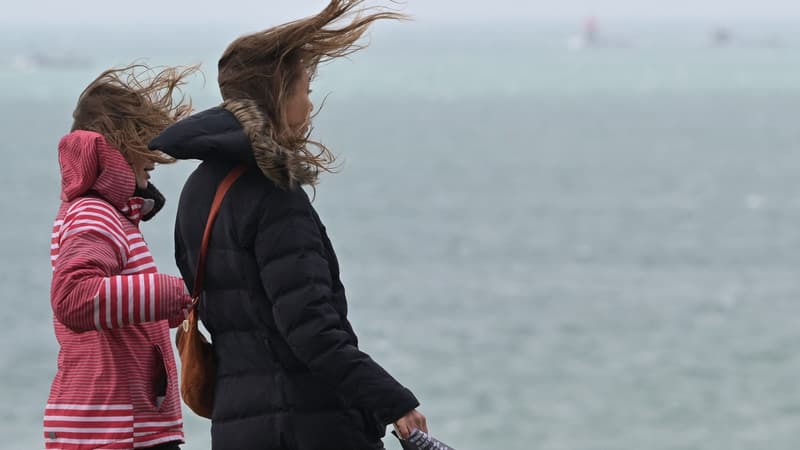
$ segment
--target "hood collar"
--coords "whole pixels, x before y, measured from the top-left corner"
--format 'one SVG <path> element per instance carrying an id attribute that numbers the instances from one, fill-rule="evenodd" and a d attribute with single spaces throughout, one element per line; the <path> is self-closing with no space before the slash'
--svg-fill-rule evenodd
<path id="1" fill-rule="evenodd" d="M 129 199 L 133 196 L 136 188 L 136 179 L 132 169 L 119 150 L 109 144 L 101 134 L 90 131 L 77 130 L 63 137 L 58 145 L 58 151 L 62 183 L 61 200 L 67 202 L 71 201 L 90 192 L 94 192 L 120 210 L 126 207 Z"/>
<path id="2" fill-rule="evenodd" d="M 315 167 L 310 167 L 298 158 L 295 151 L 290 150 L 279 144 L 270 136 L 268 120 L 255 102 L 247 99 L 226 100 L 221 106 L 198 113 L 171 126 L 148 144 L 151 149 L 157 149 L 177 159 L 222 160 L 258 167 L 264 176 L 283 188 L 292 188 L 299 185 L 314 184 L 318 173 Z"/>
<path id="3" fill-rule="evenodd" d="M 143 217 L 147 220 L 157 212 L 157 202 L 148 195 L 137 195 L 136 179 L 132 168 L 119 150 L 108 143 L 104 136 L 98 133 L 84 130 L 77 130 L 68 134 L 61 139 L 58 146 L 58 153 L 62 182 L 61 201 L 69 202 L 86 195 L 96 195 L 107 201 L 137 224 Z"/>

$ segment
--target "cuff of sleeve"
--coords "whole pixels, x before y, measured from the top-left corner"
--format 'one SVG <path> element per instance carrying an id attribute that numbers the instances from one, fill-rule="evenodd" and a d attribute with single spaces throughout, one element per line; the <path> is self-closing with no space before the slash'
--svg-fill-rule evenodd
<path id="1" fill-rule="evenodd" d="M 389 425 L 394 423 L 406 414 L 418 407 L 420 403 L 410 390 L 404 387 L 393 403 L 391 407 L 377 413 L 377 418 L 380 424 Z"/>
<path id="2" fill-rule="evenodd" d="M 174 309 L 176 304 L 181 300 L 181 295 L 185 292 L 186 288 L 182 278 L 164 274 L 156 274 L 158 286 L 157 292 L 159 293 L 158 297 L 154 300 L 162 320 L 167 318 Z"/>

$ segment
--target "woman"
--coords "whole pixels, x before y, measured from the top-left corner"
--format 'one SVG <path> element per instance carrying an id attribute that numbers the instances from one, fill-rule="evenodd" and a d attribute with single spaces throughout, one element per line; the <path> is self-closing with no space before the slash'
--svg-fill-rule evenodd
<path id="1" fill-rule="evenodd" d="M 148 180 L 155 164 L 172 162 L 171 157 L 147 149 L 146 143 L 165 128 L 190 112 L 190 105 L 173 101 L 172 95 L 192 69 L 180 70 L 169 68 L 157 73 L 142 65 L 105 71 L 82 92 L 74 113 L 72 131 L 60 140 L 58 151 L 62 182 L 61 201 L 52 235 L 51 256 L 53 271 L 51 294 L 55 332 L 60 347 L 58 367 L 45 411 L 44 432 L 46 448 L 67 450 L 110 449 L 176 449 L 183 440 L 181 410 L 169 330 L 183 322 L 191 301 L 181 278 L 159 273 L 139 229 L 139 221 L 151 219 L 163 205 L 164 199 Z"/>
<path id="2" fill-rule="evenodd" d="M 416 411 L 417 399 L 358 347 L 358 340 L 347 318 L 347 303 L 334 250 L 323 226 L 302 186 L 314 186 L 319 173 L 328 169 L 333 159 L 324 145 L 308 140 L 311 110 L 309 82 L 319 62 L 354 52 L 357 41 L 374 20 L 402 18 L 398 14 L 362 10 L 360 0 L 333 0 L 320 14 L 242 37 L 230 44 L 219 61 L 219 84 L 224 103 L 180 122 L 157 137 L 150 145 L 178 159 L 199 159 L 204 161 L 189 178 L 182 192 L 176 225 L 176 255 L 178 267 L 186 280 L 193 280 L 204 227 L 217 186 L 234 167 L 245 164 L 248 169 L 229 190 L 217 217 L 206 258 L 205 290 L 199 305 L 199 314 L 213 340 L 217 363 L 214 410 L 212 416 L 212 448 L 216 450 L 360 450 L 384 448 L 380 440 L 391 423 L 406 437 L 414 428 L 426 430 L 425 417 Z M 337 29 L 329 25 L 348 20 Z"/>

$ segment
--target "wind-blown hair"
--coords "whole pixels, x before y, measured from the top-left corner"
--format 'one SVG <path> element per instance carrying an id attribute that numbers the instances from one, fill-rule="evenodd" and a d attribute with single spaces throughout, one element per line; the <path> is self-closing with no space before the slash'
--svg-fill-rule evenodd
<path id="1" fill-rule="evenodd" d="M 90 83 L 81 94 L 73 114 L 72 131 L 79 130 L 94 131 L 104 136 L 108 142 L 122 152 L 128 162 L 132 164 L 143 160 L 148 160 L 158 163 L 170 163 L 175 161 L 161 152 L 148 150 L 148 142 L 169 126 L 190 114 L 192 108 L 190 100 L 183 96 L 180 87 L 187 77 L 198 70 L 198 66 L 193 66 L 181 68 L 171 67 L 156 69 L 143 64 L 135 64 L 125 67 L 106 70 Z"/>
<path id="2" fill-rule="evenodd" d="M 294 93 L 292 87 L 303 71 L 308 71 L 311 79 L 320 63 L 348 55 L 363 48 L 358 42 L 373 22 L 383 19 L 405 19 L 404 15 L 384 8 L 364 6 L 364 0 L 332 0 L 325 9 L 318 14 L 261 31 L 239 37 L 228 46 L 218 63 L 218 83 L 222 97 L 225 101 L 248 100 L 254 102 L 265 117 L 266 134 L 287 151 L 288 164 L 299 165 L 303 169 L 294 171 L 302 174 L 297 181 L 301 184 L 315 184 L 321 171 L 329 171 L 336 159 L 326 146 L 310 139 L 310 131 L 301 134 L 291 128 L 287 120 L 285 104 Z"/>

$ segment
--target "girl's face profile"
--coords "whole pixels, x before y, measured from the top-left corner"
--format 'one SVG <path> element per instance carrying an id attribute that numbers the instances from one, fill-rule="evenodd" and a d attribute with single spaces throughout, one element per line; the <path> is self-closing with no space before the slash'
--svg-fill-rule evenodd
<path id="1" fill-rule="evenodd" d="M 310 81 L 308 72 L 304 70 L 293 84 L 291 90 L 292 94 L 288 99 L 286 105 L 286 116 L 289 127 L 295 132 L 301 135 L 305 135 L 310 125 L 310 119 L 313 108 L 313 104 L 309 97 L 310 91 Z"/>
<path id="2" fill-rule="evenodd" d="M 135 162 L 131 163 L 131 166 L 135 175 L 137 187 L 143 189 L 147 188 L 149 182 L 150 176 L 149 172 L 154 171 L 155 166 L 154 162 L 144 158 L 140 158 Z"/>

